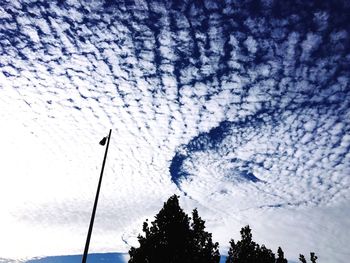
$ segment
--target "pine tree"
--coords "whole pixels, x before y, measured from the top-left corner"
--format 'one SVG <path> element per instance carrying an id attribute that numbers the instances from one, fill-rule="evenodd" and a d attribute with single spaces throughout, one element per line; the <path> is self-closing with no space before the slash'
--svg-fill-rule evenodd
<path id="1" fill-rule="evenodd" d="M 282 249 L 280 248 L 282 247 L 278 247 L 278 252 L 277 250 L 278 258 L 276 259 L 276 263 L 286 263 L 288 262 L 287 259 L 284 258 L 284 253 Z"/>
<path id="2" fill-rule="evenodd" d="M 199 217 L 197 209 L 194 209 L 192 215 L 192 219 L 191 228 L 192 228 L 194 247 L 193 245 L 194 256 L 198 258 L 194 262 L 219 262 L 220 256 L 218 248 L 219 244 L 217 242 L 213 244 L 212 238 L 212 234 L 205 231 L 205 221 Z"/>
<path id="3" fill-rule="evenodd" d="M 263 244 L 260 248 L 260 246 L 252 240 L 252 236 L 250 227 L 248 226 L 242 228 L 240 232 L 241 234 L 241 240 L 236 243 L 232 239 L 230 242 L 230 248 L 228 252 L 228 256 L 225 263 L 252 263 L 250 262 L 259 263 L 275 263 L 275 257 L 271 250 L 266 248 Z"/>
<path id="4" fill-rule="evenodd" d="M 259 245 L 257 245 L 256 250 L 256 255 L 257 259 L 256 262 L 259 263 L 275 263 L 275 256 L 273 252 L 269 249 L 266 248 L 265 245 L 262 245 L 259 249 Z"/>
<path id="5" fill-rule="evenodd" d="M 143 235 L 139 235 L 138 239 L 140 246 L 137 248 L 132 247 L 129 251 L 130 258 L 129 263 L 218 263 L 220 259 L 218 248 L 218 243 L 213 243 L 211 234 L 205 231 L 205 222 L 199 217 L 197 209 L 193 211 L 193 218 L 192 222 L 186 213 L 180 208 L 177 195 L 173 195 L 165 202 L 163 207 L 155 217 L 155 219 L 150 226 L 146 220 L 143 225 Z"/>

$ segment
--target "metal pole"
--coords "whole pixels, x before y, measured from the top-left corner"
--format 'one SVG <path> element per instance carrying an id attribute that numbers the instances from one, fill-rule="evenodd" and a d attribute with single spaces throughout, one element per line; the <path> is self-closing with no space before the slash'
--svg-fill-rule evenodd
<path id="1" fill-rule="evenodd" d="M 90 242 L 92 232 L 94 221 L 96 210 L 98 202 L 99 195 L 102 182 L 103 173 L 105 165 L 108 150 L 111 134 L 112 130 L 110 129 L 106 148 L 103 161 L 98 185 L 95 199 L 92 213 L 90 223 L 86 241 L 83 258 L 82 259 L 82 263 L 86 263 L 87 256 Z"/>

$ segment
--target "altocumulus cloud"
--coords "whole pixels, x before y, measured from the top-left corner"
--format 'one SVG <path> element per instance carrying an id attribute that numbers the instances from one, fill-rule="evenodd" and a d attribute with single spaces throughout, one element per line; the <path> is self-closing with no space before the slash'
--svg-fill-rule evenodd
<path id="1" fill-rule="evenodd" d="M 81 253 L 103 152 L 97 143 L 111 127 L 113 131 L 110 151 L 91 246 L 91 252 L 126 251 L 135 241 L 143 219 L 152 217 L 167 197 L 175 192 L 181 195 L 182 204 L 188 210 L 196 206 L 225 253 L 230 237 L 237 237 L 239 228 L 248 223 L 252 225 L 257 239 L 270 247 L 283 246 L 289 259 L 295 259 L 300 252 L 315 250 L 323 261 L 345 262 L 350 255 L 346 248 L 350 241 L 345 229 L 349 229 L 350 117 L 349 67 L 350 63 L 349 13 L 350 7 L 347 1 L 215 1 L 45 1 L 3 0 L 0 5 L 0 79 L 1 157 L 2 167 L 0 199 L 2 223 L 0 229 L 1 257 L 18 258 L 46 255 Z"/>

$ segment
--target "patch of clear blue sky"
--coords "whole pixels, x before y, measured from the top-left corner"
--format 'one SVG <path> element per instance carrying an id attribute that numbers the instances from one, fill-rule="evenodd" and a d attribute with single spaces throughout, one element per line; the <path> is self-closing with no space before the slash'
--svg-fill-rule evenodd
<path id="1" fill-rule="evenodd" d="M 125 254 L 119 253 L 99 253 L 95 254 L 89 254 L 87 259 L 87 263 L 94 263 L 98 262 L 111 263 L 123 263 L 127 262 L 125 258 Z M 69 255 L 67 256 L 53 256 L 37 259 L 33 259 L 26 262 L 28 263 L 81 263 L 82 259 L 82 255 Z"/>

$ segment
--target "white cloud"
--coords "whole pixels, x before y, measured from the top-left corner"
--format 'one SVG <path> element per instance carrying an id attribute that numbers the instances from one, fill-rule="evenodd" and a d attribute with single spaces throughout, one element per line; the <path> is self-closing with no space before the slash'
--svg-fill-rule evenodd
<path id="1" fill-rule="evenodd" d="M 245 43 L 246 46 L 249 52 L 253 53 L 253 54 L 257 52 L 257 44 L 255 40 L 250 36 L 249 36 L 244 43 Z"/>

